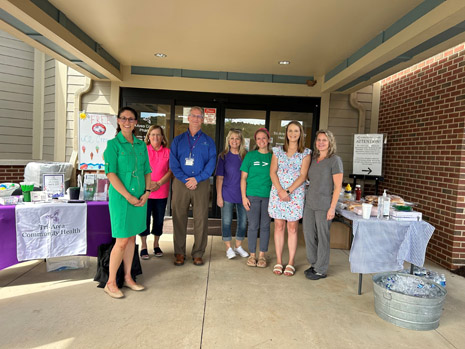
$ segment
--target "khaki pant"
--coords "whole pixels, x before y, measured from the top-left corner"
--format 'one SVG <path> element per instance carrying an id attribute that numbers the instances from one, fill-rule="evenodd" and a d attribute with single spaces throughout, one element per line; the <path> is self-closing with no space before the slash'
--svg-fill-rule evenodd
<path id="1" fill-rule="evenodd" d="M 174 228 L 174 253 L 179 254 L 186 255 L 186 244 L 187 226 L 189 205 L 192 204 L 193 209 L 194 227 L 194 242 L 191 254 L 193 258 L 203 257 L 207 244 L 208 232 L 208 212 L 210 185 L 208 180 L 200 182 L 195 190 L 189 190 L 184 183 L 175 178 L 173 181 L 172 200 L 173 228 Z"/>

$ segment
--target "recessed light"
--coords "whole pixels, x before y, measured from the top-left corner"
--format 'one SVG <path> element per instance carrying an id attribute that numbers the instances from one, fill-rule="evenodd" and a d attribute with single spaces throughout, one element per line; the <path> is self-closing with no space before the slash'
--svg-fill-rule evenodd
<path id="1" fill-rule="evenodd" d="M 167 55 L 163 53 L 155 53 L 154 55 L 159 58 L 163 58 L 167 57 Z"/>
<path id="2" fill-rule="evenodd" d="M 279 61 L 279 64 L 282 65 L 289 65 L 290 63 L 290 61 Z"/>

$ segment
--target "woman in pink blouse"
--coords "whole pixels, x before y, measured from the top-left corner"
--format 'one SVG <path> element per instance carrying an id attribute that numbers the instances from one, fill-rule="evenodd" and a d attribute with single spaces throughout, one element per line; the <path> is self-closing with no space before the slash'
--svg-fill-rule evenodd
<path id="1" fill-rule="evenodd" d="M 154 236 L 154 242 L 153 247 L 155 256 L 160 257 L 164 255 L 159 246 L 159 239 L 163 232 L 163 228 L 164 216 L 167 203 L 167 199 L 169 194 L 169 184 L 172 173 L 169 167 L 169 161 L 170 151 L 167 147 L 167 141 L 161 126 L 156 125 L 152 125 L 149 129 L 146 135 L 145 140 L 147 147 L 150 166 L 152 171 L 151 176 L 152 183 L 151 188 L 151 193 L 147 202 L 147 229 L 140 234 L 142 245 L 140 253 L 142 259 L 150 259 L 147 248 L 147 237 L 151 231 Z M 150 232 L 150 222 L 152 216 L 154 223 Z"/>

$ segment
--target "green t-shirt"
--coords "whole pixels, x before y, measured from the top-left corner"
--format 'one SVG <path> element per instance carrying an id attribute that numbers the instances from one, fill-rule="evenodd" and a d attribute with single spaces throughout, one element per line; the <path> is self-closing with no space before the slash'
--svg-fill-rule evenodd
<path id="1" fill-rule="evenodd" d="M 247 182 L 246 195 L 248 196 L 269 197 L 272 183 L 270 176 L 270 166 L 272 157 L 272 153 L 263 154 L 256 150 L 247 153 L 241 165 L 240 170 L 244 172 L 248 173 Z"/>

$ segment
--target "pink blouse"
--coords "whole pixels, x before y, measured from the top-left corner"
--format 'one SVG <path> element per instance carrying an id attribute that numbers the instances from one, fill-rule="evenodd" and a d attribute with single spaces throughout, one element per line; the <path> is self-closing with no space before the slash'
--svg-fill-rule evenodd
<path id="1" fill-rule="evenodd" d="M 152 171 L 151 176 L 152 181 L 159 181 L 169 170 L 169 163 L 170 149 L 160 146 L 159 150 L 157 151 L 149 144 L 147 148 L 149 159 L 150 166 Z M 169 194 L 169 190 L 170 180 L 160 187 L 157 191 L 151 192 L 149 199 L 158 199 L 167 198 Z"/>

